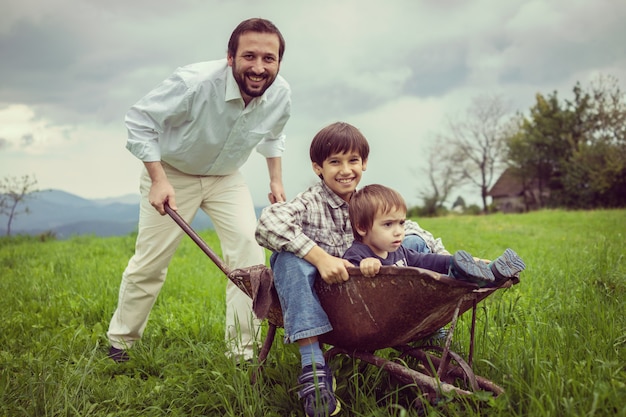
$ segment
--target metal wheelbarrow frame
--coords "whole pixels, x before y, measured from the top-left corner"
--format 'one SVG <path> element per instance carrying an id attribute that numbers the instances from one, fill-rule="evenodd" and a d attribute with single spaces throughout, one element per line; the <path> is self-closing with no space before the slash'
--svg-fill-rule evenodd
<path id="1" fill-rule="evenodd" d="M 384 266 L 375 278 L 365 278 L 357 267 L 348 268 L 350 279 L 342 284 L 329 285 L 318 279 L 315 286 L 320 301 L 330 320 L 333 330 L 319 337 L 319 341 L 332 347 L 324 353 L 328 360 L 338 354 L 347 355 L 385 370 L 404 384 L 418 386 L 432 404 L 443 394 L 469 395 L 476 391 L 488 391 L 497 396 L 505 392 L 502 388 L 485 378 L 475 375 L 472 369 L 477 303 L 501 288 L 508 288 L 519 282 L 517 278 L 505 281 L 499 287 L 481 288 L 474 284 L 456 280 L 435 272 L 419 268 Z M 283 327 L 282 312 L 277 294 L 273 287 L 271 270 L 263 264 L 232 271 L 223 261 L 185 221 L 165 203 L 165 210 L 172 218 L 234 284 L 253 299 L 253 308 L 258 318 L 268 320 L 268 330 L 259 354 L 259 371 L 267 357 L 278 327 Z M 472 313 L 468 360 L 449 349 L 459 316 L 471 309 Z M 400 359 L 409 356 L 417 360 L 416 370 L 404 364 L 377 356 L 375 351 L 391 347 L 400 353 Z M 415 347 L 410 343 L 423 340 L 449 324 L 444 347 L 430 345 Z M 257 297 L 261 292 L 265 292 L 265 306 L 256 306 Z"/>

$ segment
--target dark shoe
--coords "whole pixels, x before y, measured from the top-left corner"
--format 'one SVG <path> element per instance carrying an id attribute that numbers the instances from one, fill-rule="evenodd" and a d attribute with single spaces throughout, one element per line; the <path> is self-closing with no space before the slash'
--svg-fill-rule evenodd
<path id="1" fill-rule="evenodd" d="M 516 252 L 509 248 L 508 247 L 502 255 L 488 265 L 497 281 L 503 281 L 511 278 L 518 277 L 519 273 L 525 269 L 525 264 L 522 259 L 518 256 Z"/>
<path id="2" fill-rule="evenodd" d="M 235 366 L 238 369 L 246 371 L 247 370 L 256 363 L 256 361 L 252 359 L 250 359 L 242 360 L 244 359 L 237 361 Z"/>
<path id="3" fill-rule="evenodd" d="M 476 261 L 472 255 L 465 251 L 459 250 L 453 255 L 450 274 L 455 278 L 475 283 L 482 287 L 483 286 L 489 285 L 495 282 L 495 277 L 488 264 L 480 261 Z"/>
<path id="4" fill-rule="evenodd" d="M 428 344 L 440 345 L 444 344 L 449 334 L 448 329 L 444 328 L 441 328 L 437 330 L 437 331 L 430 335 L 425 339 Z"/>
<path id="5" fill-rule="evenodd" d="M 126 362 L 130 360 L 130 356 L 128 355 L 127 351 L 122 349 L 118 349 L 112 346 L 111 346 L 108 353 L 108 357 L 117 363 L 121 363 Z"/>
<path id="6" fill-rule="evenodd" d="M 304 367 L 298 381 L 302 388 L 298 393 L 299 397 L 303 400 L 305 413 L 310 417 L 334 416 L 339 413 L 341 408 L 340 403 L 334 395 L 334 391 L 336 383 L 329 365 L 323 365 L 315 364 L 315 370 L 312 365 Z"/>

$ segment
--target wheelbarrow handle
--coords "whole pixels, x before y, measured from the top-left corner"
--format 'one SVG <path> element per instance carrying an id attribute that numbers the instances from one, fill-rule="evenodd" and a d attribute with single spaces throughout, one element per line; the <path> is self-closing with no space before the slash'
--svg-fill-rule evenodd
<path id="1" fill-rule="evenodd" d="M 164 208 L 166 212 L 183 230 L 218 267 L 226 276 L 230 276 L 230 269 L 226 264 L 208 245 L 192 228 L 176 211 L 171 208 L 167 202 L 164 203 Z"/>

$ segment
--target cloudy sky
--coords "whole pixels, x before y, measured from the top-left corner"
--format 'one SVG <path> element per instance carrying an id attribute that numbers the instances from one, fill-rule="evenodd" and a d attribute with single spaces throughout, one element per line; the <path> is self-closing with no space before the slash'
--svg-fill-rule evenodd
<path id="1" fill-rule="evenodd" d="M 526 111 L 534 102 L 535 94 L 558 91 L 560 97 L 568 98 L 577 80 L 584 86 L 599 75 L 613 75 L 626 91 L 626 2 L 621 0 L 391 0 L 378 2 L 361 0 L 304 2 L 288 0 L 167 0 L 0 0 L 0 177 L 35 175 L 39 189 L 58 188 L 86 198 L 104 198 L 136 193 L 141 165 L 125 148 L 126 131 L 122 121 L 128 108 L 180 65 L 225 57 L 228 38 L 239 21 L 253 16 L 272 19 L 286 38 L 286 50 L 280 73 L 292 84 L 293 112 L 286 131 L 288 139 L 283 165 L 288 199 L 315 181 L 308 158 L 308 146 L 313 135 L 326 124 L 341 120 L 357 125 L 370 141 L 372 152 L 363 183 L 382 183 L 400 190 L 411 205 L 420 203 L 417 192 L 426 184 L 420 174 L 429 146 L 438 133 L 445 132 L 446 120 L 460 118 L 478 95 L 500 95 L 511 105 L 511 111 Z M 243 170 L 249 182 L 257 205 L 265 205 L 269 187 L 264 159 L 255 152 Z"/>

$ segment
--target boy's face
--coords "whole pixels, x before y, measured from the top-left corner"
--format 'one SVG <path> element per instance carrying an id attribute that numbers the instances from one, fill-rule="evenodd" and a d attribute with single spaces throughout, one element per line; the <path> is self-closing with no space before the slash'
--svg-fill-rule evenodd
<path id="1" fill-rule="evenodd" d="M 356 230 L 363 238 L 363 243 L 370 247 L 375 254 L 383 258 L 387 258 L 388 252 L 395 252 L 401 245 L 405 235 L 405 230 L 404 225 L 406 218 L 406 210 L 394 208 L 387 213 L 382 213 L 378 211 L 374 219 L 371 231 Z"/>
<path id="2" fill-rule="evenodd" d="M 362 177 L 362 172 L 366 170 L 367 160 L 364 161 L 358 153 L 353 151 L 346 153 L 339 153 L 333 154 L 324 160 L 321 166 L 314 162 L 312 164 L 314 172 L 319 176 L 321 175 L 325 184 L 334 192 L 348 203 L 352 194 L 355 190 Z"/>

